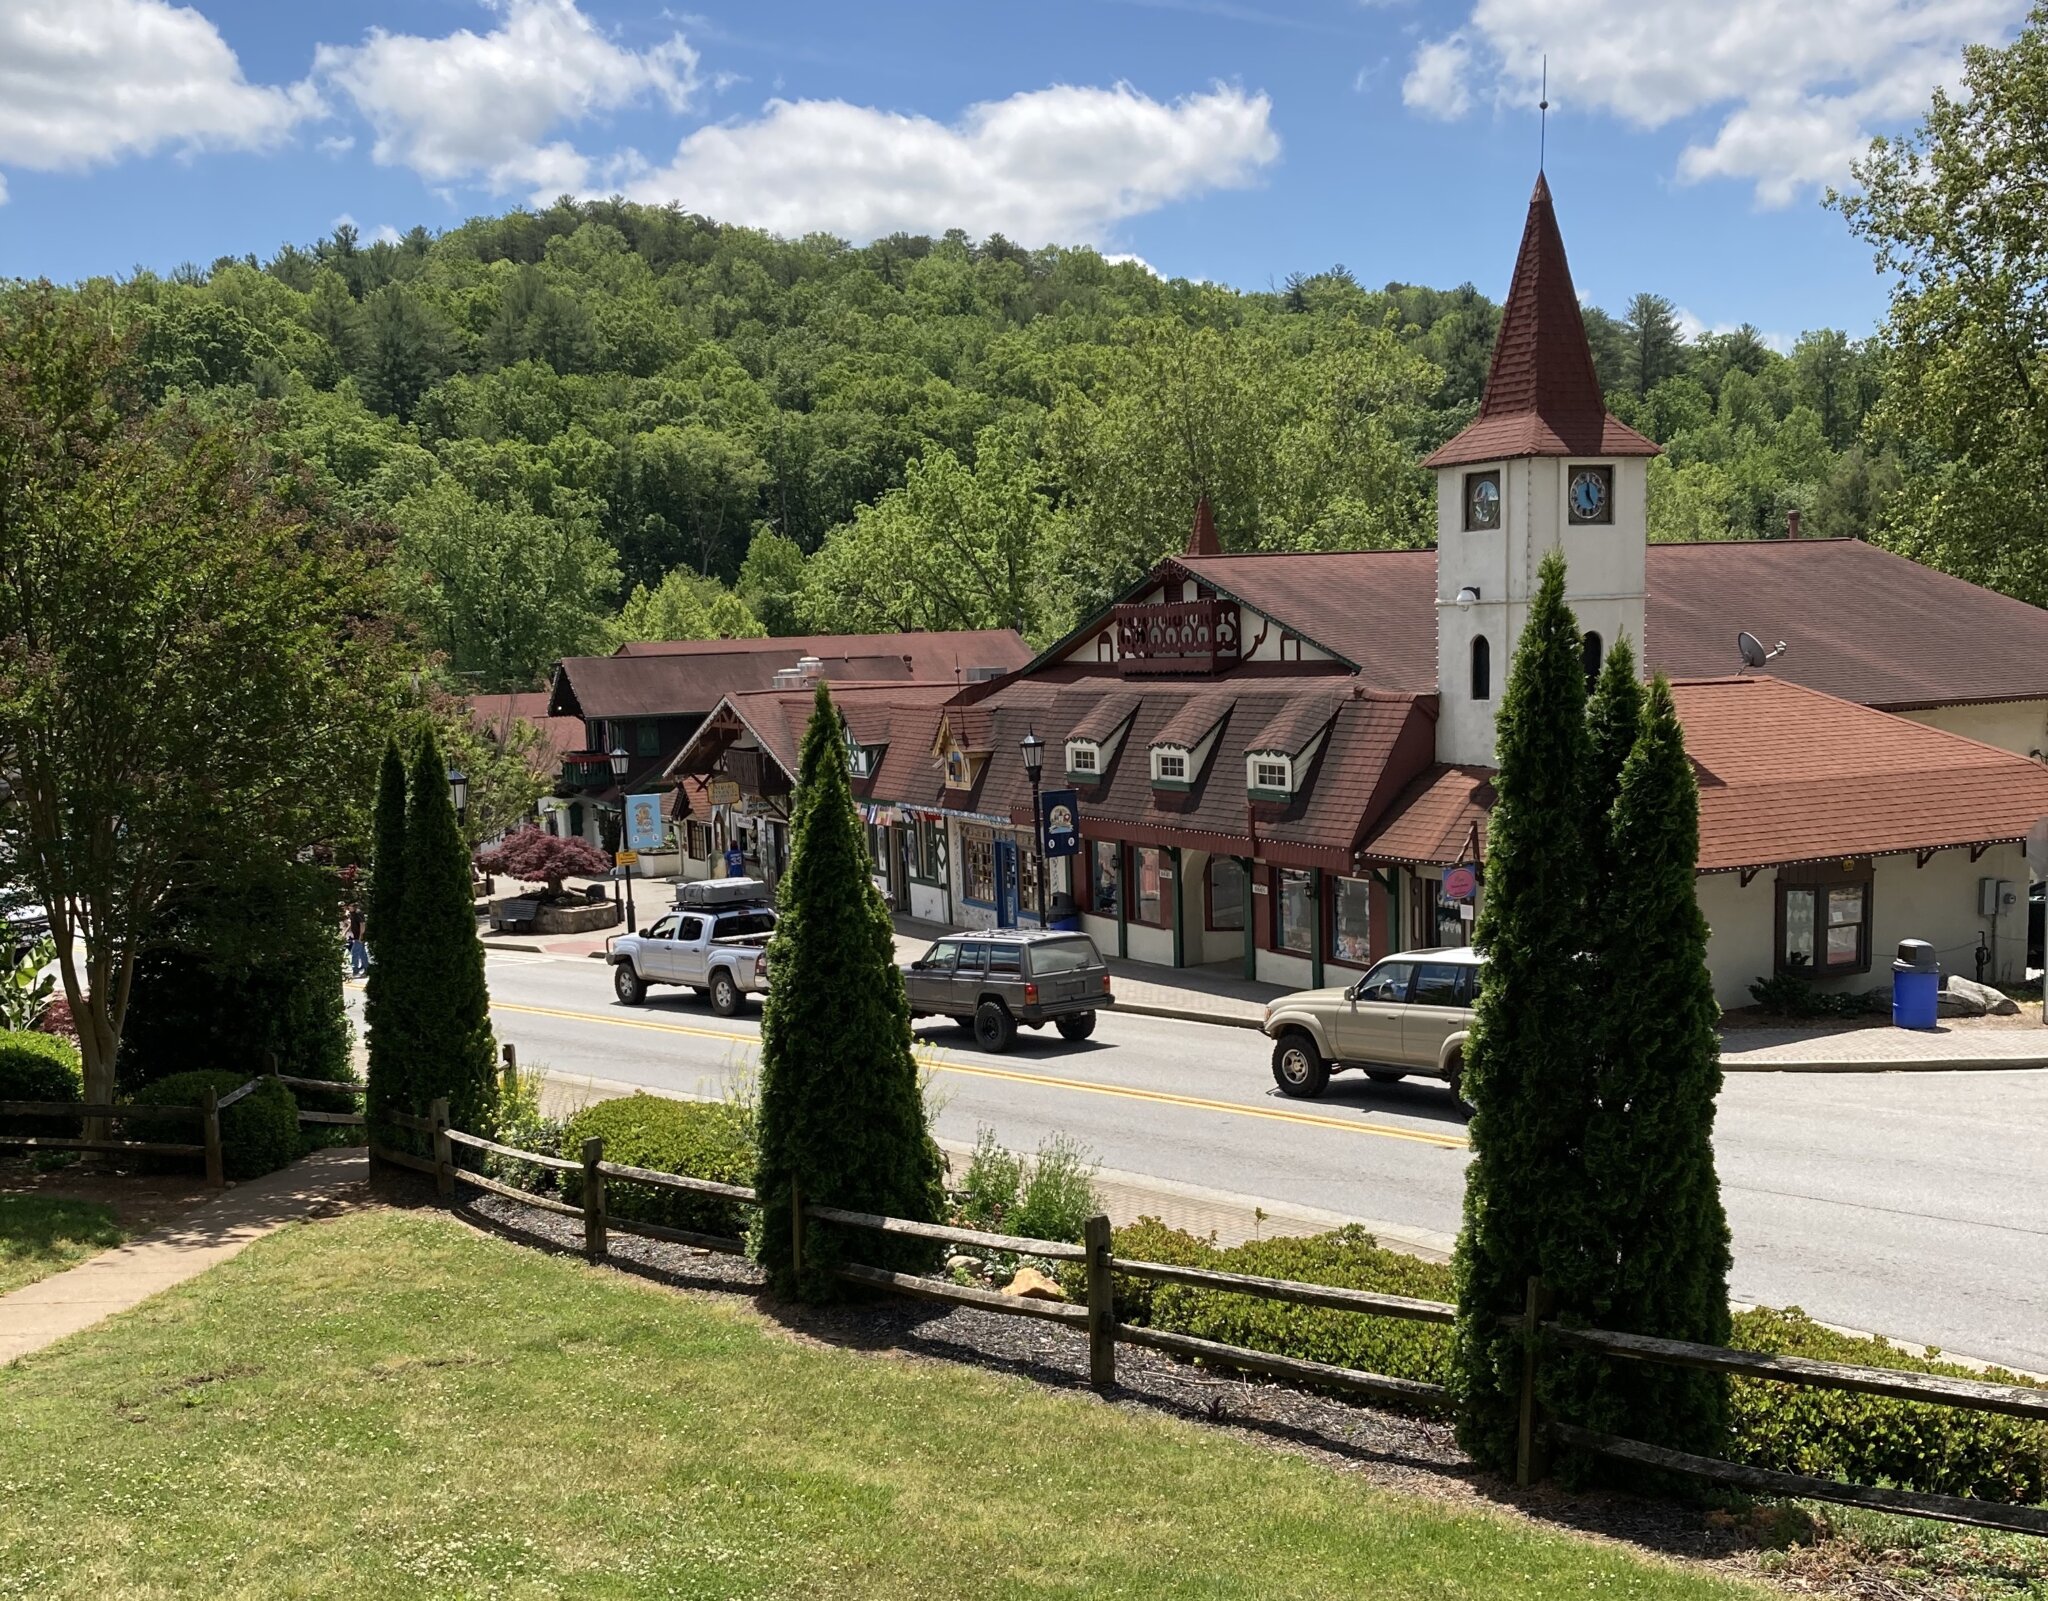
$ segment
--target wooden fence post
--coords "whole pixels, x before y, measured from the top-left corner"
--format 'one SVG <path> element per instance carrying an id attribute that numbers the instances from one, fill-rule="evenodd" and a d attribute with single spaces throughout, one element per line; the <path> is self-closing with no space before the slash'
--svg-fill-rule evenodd
<path id="1" fill-rule="evenodd" d="M 800 1277 L 803 1271 L 804 1245 L 805 1241 L 804 1204 L 799 1182 L 792 1176 L 790 1189 L 791 1213 L 792 1276 Z"/>
<path id="2" fill-rule="evenodd" d="M 1086 1295 L 1091 1386 L 1105 1392 L 1115 1386 L 1115 1338 L 1116 1326 L 1111 1269 L 1111 1226 L 1108 1217 L 1098 1214 L 1084 1221 L 1084 1243 L 1088 1252 L 1086 1264 Z"/>
<path id="3" fill-rule="evenodd" d="M 1523 1344 L 1516 1459 L 1516 1483 L 1518 1488 L 1527 1489 L 1542 1472 L 1541 1447 L 1536 1390 L 1539 1346 L 1541 1337 L 1540 1323 L 1549 1310 L 1549 1299 L 1540 1277 L 1532 1275 L 1527 1282 L 1521 1328 Z"/>
<path id="4" fill-rule="evenodd" d="M 437 1097 L 430 1103 L 430 1117 L 433 1124 L 434 1157 L 436 1168 L 437 1191 L 442 1198 L 452 1200 L 456 1192 L 452 1143 L 447 1136 L 450 1113 L 448 1097 Z"/>
<path id="5" fill-rule="evenodd" d="M 516 1080 L 518 1069 L 518 1062 L 516 1046 L 510 1042 L 502 1044 L 501 1053 L 502 1064 L 500 1078 L 501 1086 L 504 1092 L 510 1092 Z"/>
<path id="6" fill-rule="evenodd" d="M 206 1181 L 211 1188 L 220 1189 L 225 1188 L 224 1161 L 220 1116 L 217 1091 L 210 1085 L 203 1088 L 201 1102 Z"/>
<path id="7" fill-rule="evenodd" d="M 603 1137 L 592 1136 L 582 1142 L 584 1236 L 586 1257 L 593 1262 L 601 1260 L 607 1255 L 605 1177 L 600 1167 L 603 1154 Z"/>

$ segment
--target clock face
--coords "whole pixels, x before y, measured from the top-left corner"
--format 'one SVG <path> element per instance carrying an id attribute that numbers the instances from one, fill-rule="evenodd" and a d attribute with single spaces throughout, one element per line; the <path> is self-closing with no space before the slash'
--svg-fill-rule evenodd
<path id="1" fill-rule="evenodd" d="M 1467 482 L 1466 526 L 1468 530 L 1490 530 L 1499 526 L 1501 501 L 1499 476 L 1495 471 L 1469 475 Z"/>
<path id="2" fill-rule="evenodd" d="M 1608 469 L 1601 467 L 1586 467 L 1575 470 L 1570 480 L 1569 491 L 1570 520 L 1575 523 L 1604 523 L 1610 520 L 1611 488 Z"/>

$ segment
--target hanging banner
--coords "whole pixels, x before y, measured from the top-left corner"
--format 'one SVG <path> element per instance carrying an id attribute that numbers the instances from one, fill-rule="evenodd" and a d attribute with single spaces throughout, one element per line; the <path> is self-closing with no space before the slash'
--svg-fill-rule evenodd
<path id="1" fill-rule="evenodd" d="M 625 799 L 625 845 L 631 851 L 659 852 L 663 846 L 662 796 L 658 794 L 628 795 Z"/>
<path id="2" fill-rule="evenodd" d="M 1072 857 L 1080 851 L 1080 841 L 1077 790 L 1066 789 L 1045 792 L 1042 803 L 1045 829 L 1044 852 L 1049 857 Z"/>

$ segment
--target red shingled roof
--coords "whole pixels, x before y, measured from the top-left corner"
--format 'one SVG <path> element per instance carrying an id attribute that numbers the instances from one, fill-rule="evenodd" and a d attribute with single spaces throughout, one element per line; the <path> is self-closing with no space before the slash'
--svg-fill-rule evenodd
<path id="1" fill-rule="evenodd" d="M 582 722 L 577 718 L 549 716 L 548 711 L 549 694 L 544 691 L 493 694 L 480 694 L 468 697 L 466 704 L 473 726 L 502 744 L 509 736 L 513 723 L 522 721 L 531 725 L 541 736 L 547 749 L 558 758 L 583 747 L 585 732 Z"/>
<path id="2" fill-rule="evenodd" d="M 1594 366 L 1546 180 L 1539 172 L 1510 289 L 1493 351 L 1479 418 L 1423 462 L 1429 468 L 1535 455 L 1642 456 L 1658 454 L 1660 447 L 1608 414 Z"/>

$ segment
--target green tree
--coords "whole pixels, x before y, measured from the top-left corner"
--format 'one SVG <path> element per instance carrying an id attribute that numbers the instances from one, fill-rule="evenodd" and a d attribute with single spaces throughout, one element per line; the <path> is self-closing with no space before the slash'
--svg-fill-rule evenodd
<path id="1" fill-rule="evenodd" d="M 766 526 L 757 527 L 737 580 L 738 595 L 770 636 L 794 635 L 804 631 L 800 608 L 805 586 L 806 560 L 801 546 Z"/>
<path id="2" fill-rule="evenodd" d="M 668 570 L 687 563 L 703 574 L 729 579 L 737 574 L 757 513 L 767 469 L 748 442 L 696 421 L 679 427 L 665 424 L 629 440 L 622 458 L 618 541 L 622 567 L 631 582 L 657 581 Z"/>
<path id="3" fill-rule="evenodd" d="M 1523 1340 L 1499 1320 L 1522 1307 L 1527 1280 L 1540 1275 L 1566 1306 L 1579 1305 L 1597 1282 L 1590 1247 L 1600 1220 L 1580 1170 L 1593 1095 L 1592 1053 L 1586 1048 L 1589 863 L 1586 795 L 1590 758 L 1580 631 L 1565 598 L 1565 561 L 1554 550 L 1546 556 L 1497 715 L 1497 796 L 1488 825 L 1485 897 L 1474 940 L 1487 957 L 1463 1070 L 1463 1094 L 1473 1107 L 1463 1225 L 1454 1257 L 1458 1307 L 1452 1382 L 1459 1401 L 1459 1441 L 1483 1465 L 1504 1471 L 1514 1460 Z"/>
<path id="4" fill-rule="evenodd" d="M 1880 337 L 1886 371 L 1883 394 L 1870 419 L 1873 443 L 1896 437 L 1904 481 L 1877 534 L 1884 542 L 1923 562 L 2038 605 L 2048 604 L 2048 328 L 2048 238 L 2039 197 L 2048 181 L 2048 6 L 2036 5 L 2016 38 L 2006 47 L 1968 46 L 1958 90 L 1937 89 L 1926 118 L 1911 135 L 1877 140 L 1853 169 L 1858 188 L 1828 196 L 1893 281 L 1888 316 Z"/>
<path id="5" fill-rule="evenodd" d="M 1647 396 L 1660 382 L 1676 373 L 1682 365 L 1683 339 L 1672 301 L 1645 291 L 1632 297 L 1621 320 L 1626 339 L 1625 377 L 1629 387 L 1639 396 Z"/>
<path id="6" fill-rule="evenodd" d="M 781 919 L 768 953 L 775 979 L 763 1007 L 760 1091 L 760 1161 L 756 1184 L 763 1203 L 759 1258 L 777 1292 L 819 1301 L 841 1293 L 832 1269 L 846 1260 L 907 1269 L 930 1263 L 930 1248 L 915 1240 L 808 1223 L 800 1274 L 791 1254 L 791 1186 L 809 1202 L 927 1221 L 940 1219 L 943 1163 L 928 1130 L 889 915 L 871 881 L 866 839 L 851 799 L 839 713 L 821 683 L 804 743 L 792 824 L 792 854 L 780 894 Z"/>
<path id="7" fill-rule="evenodd" d="M 1597 1107 L 1589 1121 L 1580 1186 L 1597 1201 L 1608 1282 L 1578 1310 L 1589 1320 L 1623 1331 L 1717 1345 L 1728 1344 L 1730 1247 L 1711 1139 L 1721 1081 L 1717 1007 L 1706 957 L 1708 929 L 1697 902 L 1698 789 L 1669 687 L 1660 676 L 1650 690 L 1641 731 L 1622 771 L 1609 831 L 1616 882 L 1627 889 L 1599 898 L 1599 957 L 1607 989 Z M 1726 1382 L 1718 1375 L 1632 1362 L 1601 1362 L 1580 1371 L 1587 1382 L 1567 1414 L 1591 1427 L 1702 1455 L 1721 1455 L 1727 1423 Z"/>
<path id="8" fill-rule="evenodd" d="M 1631 642 L 1625 634 L 1616 636 L 1608 650 L 1586 712 L 1589 747 L 1586 804 L 1593 825 L 1588 842 L 1594 873 L 1594 895 L 1605 895 L 1614 887 L 1606 822 L 1619 790 L 1622 769 L 1634 747 L 1642 725 L 1643 691 Z"/>
<path id="9" fill-rule="evenodd" d="M 355 333 L 355 375 L 365 401 L 375 409 L 408 420 L 427 390 L 455 367 L 452 331 L 440 313 L 401 284 L 388 284 L 366 299 Z"/>
<path id="10" fill-rule="evenodd" d="M 406 769 L 395 737 L 387 741 L 380 769 L 374 812 L 369 887 L 365 905 L 366 940 L 373 960 L 364 984 L 364 1019 L 368 1069 L 368 1109 L 372 1123 L 393 1103 L 402 1070 L 395 1056 L 396 1028 L 385 1028 L 387 980 L 403 962 L 403 936 L 400 910 L 404 897 L 407 814 Z"/>
<path id="11" fill-rule="evenodd" d="M 739 596 L 715 579 L 702 577 L 683 568 L 667 573 L 653 590 L 637 584 L 609 631 L 615 642 L 761 637 L 765 631 Z"/>

